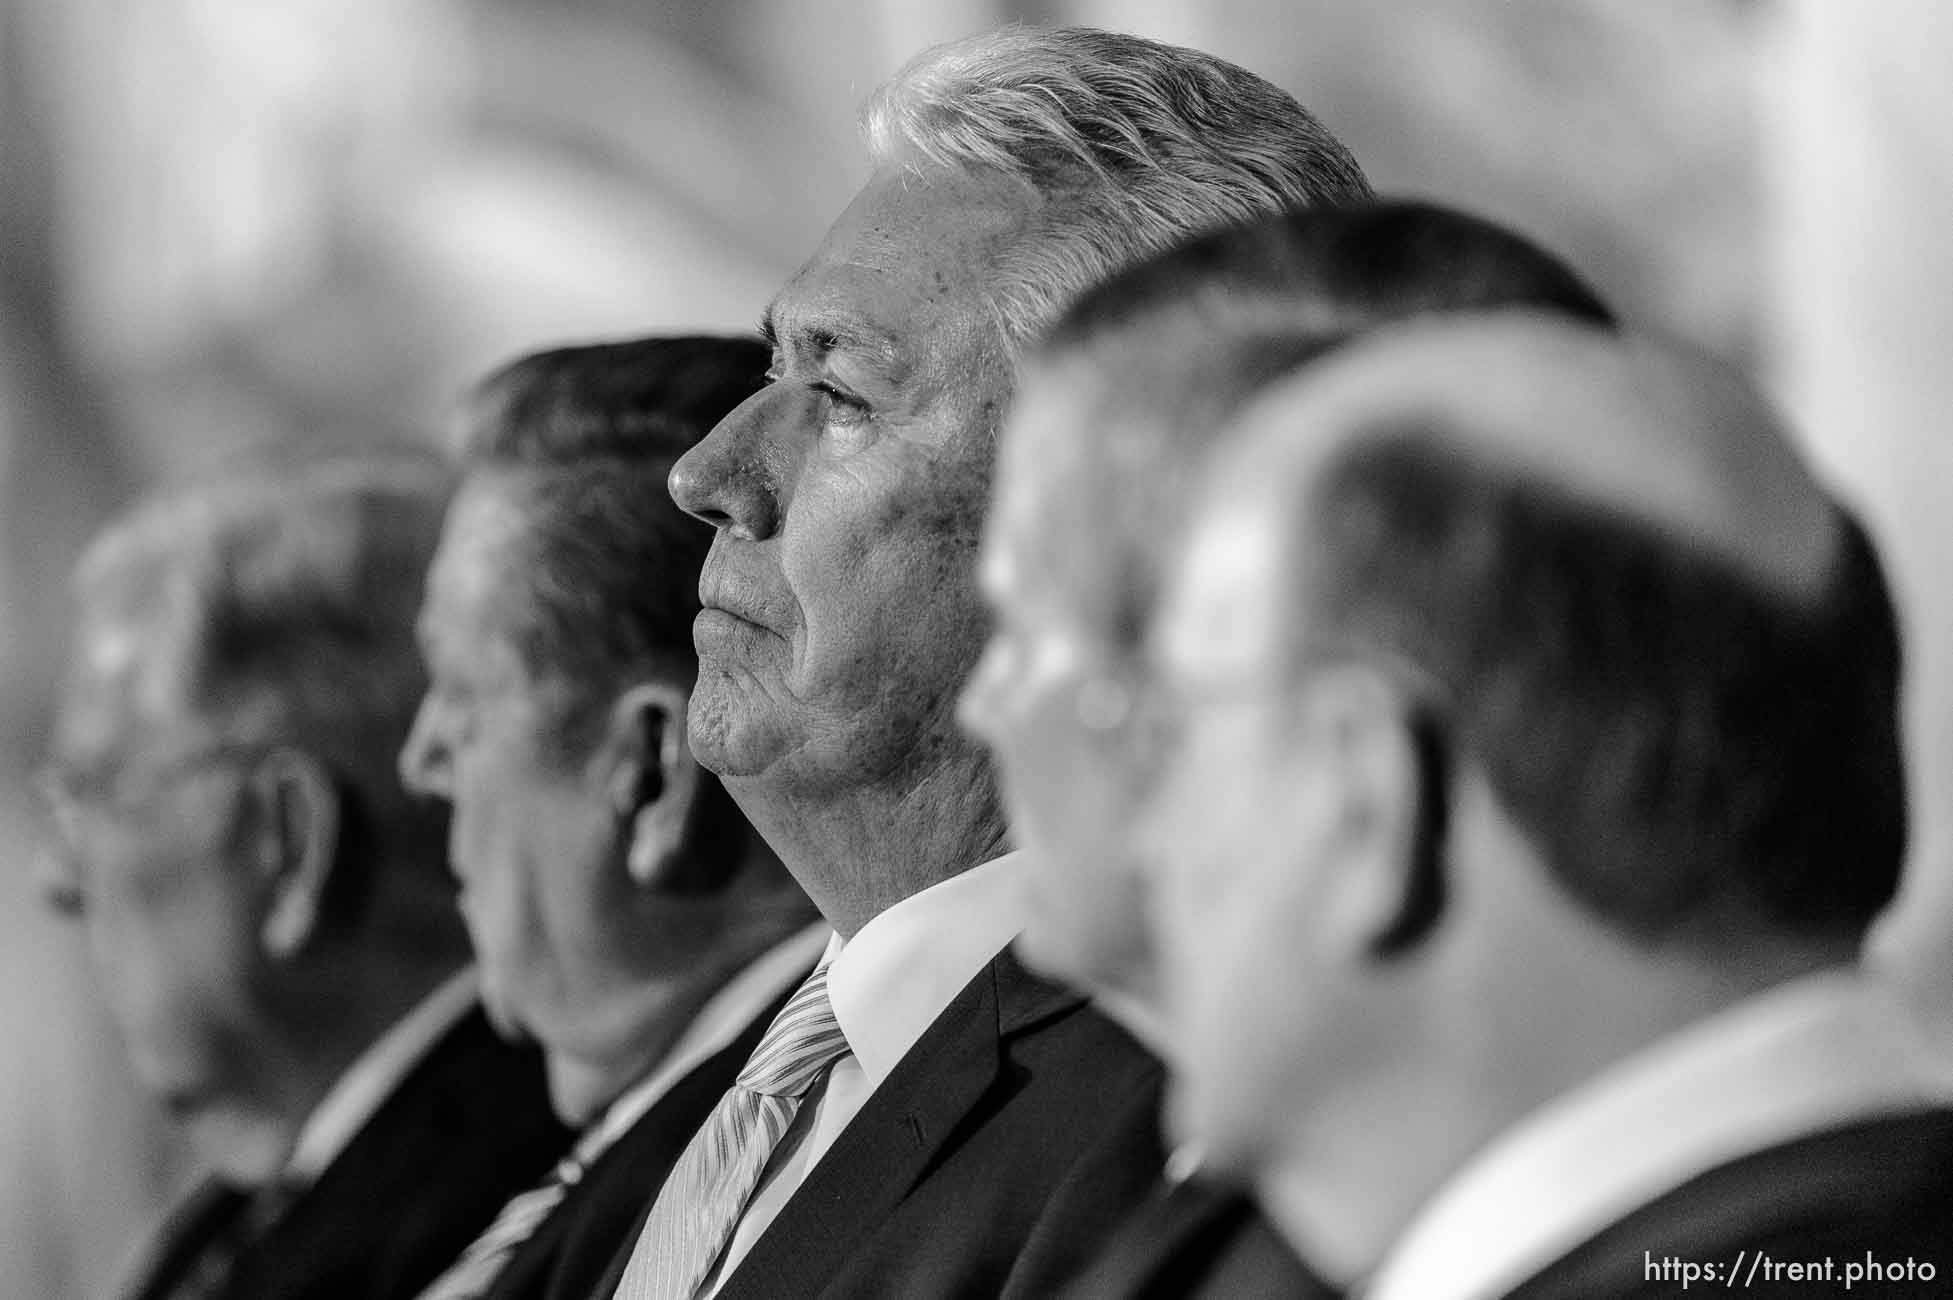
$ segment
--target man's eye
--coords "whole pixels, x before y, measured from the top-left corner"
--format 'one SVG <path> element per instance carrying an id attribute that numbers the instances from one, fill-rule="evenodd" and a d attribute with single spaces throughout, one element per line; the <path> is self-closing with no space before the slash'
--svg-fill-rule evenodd
<path id="1" fill-rule="evenodd" d="M 821 398 L 821 418 L 825 433 L 842 444 L 843 450 L 854 450 L 867 443 L 866 433 L 872 423 L 873 414 L 868 405 L 857 398 L 825 382 L 818 382 L 812 385 Z"/>
<path id="2" fill-rule="evenodd" d="M 826 418 L 830 423 L 841 424 L 868 419 L 869 413 L 867 405 L 859 399 L 825 382 L 817 382 L 811 386 L 822 396 L 826 411 Z"/>

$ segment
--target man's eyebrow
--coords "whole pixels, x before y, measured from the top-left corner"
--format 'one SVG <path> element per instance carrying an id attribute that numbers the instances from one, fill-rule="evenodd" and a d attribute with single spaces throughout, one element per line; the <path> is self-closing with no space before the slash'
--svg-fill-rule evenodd
<path id="1" fill-rule="evenodd" d="M 895 335 L 852 313 L 814 313 L 809 319 L 789 324 L 785 330 L 786 336 L 807 350 L 824 356 L 837 350 L 864 355 L 892 373 L 903 366 L 899 341 Z M 775 308 L 770 305 L 761 316 L 760 329 L 762 338 L 776 349 L 780 346 L 781 330 Z"/>

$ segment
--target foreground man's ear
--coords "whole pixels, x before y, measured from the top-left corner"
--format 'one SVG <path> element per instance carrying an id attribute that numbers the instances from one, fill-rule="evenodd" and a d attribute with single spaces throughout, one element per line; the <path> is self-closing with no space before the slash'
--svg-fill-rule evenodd
<path id="1" fill-rule="evenodd" d="M 337 859 L 342 810 L 340 790 L 324 764 L 314 756 L 298 749 L 280 746 L 260 760 L 251 778 L 265 822 L 260 859 L 269 899 L 261 924 L 260 941 L 269 956 L 286 961 L 305 949 L 317 932 L 325 897 Z"/>

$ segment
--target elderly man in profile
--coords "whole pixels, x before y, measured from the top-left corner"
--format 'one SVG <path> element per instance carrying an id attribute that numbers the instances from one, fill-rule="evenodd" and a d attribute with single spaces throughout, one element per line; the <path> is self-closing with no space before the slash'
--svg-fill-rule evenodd
<path id="1" fill-rule="evenodd" d="M 44 784 L 56 835 L 48 885 L 52 901 L 87 927 L 106 997 L 143 1083 L 161 1099 L 214 1172 L 171 1216 L 124 1294 L 153 1300 L 169 1297 L 411 1297 L 488 1222 L 506 1198 L 541 1175 L 569 1141 L 550 1111 L 539 1057 L 498 1039 L 480 1007 L 441 852 L 442 818 L 398 790 L 392 762 L 422 691 L 412 620 L 448 490 L 445 474 L 421 460 L 337 463 L 160 498 L 114 524 L 89 548 L 77 575 L 79 627 Z"/>
<path id="2" fill-rule="evenodd" d="M 980 577 L 997 618 L 983 659 L 962 699 L 962 718 L 995 752 L 1015 838 L 1037 867 L 1026 876 L 1029 916 L 1016 948 L 1036 969 L 1077 984 L 1171 1062 L 1176 1052 L 1160 1017 L 1158 964 L 1144 920 L 1145 844 L 1133 838 L 1158 778 L 1158 747 L 1132 706 L 1132 687 L 1142 670 L 1141 635 L 1153 616 L 1162 573 L 1178 551 L 1192 484 L 1236 410 L 1263 387 L 1371 327 L 1413 315 L 1504 306 L 1531 307 L 1606 326 L 1611 315 L 1579 278 L 1545 250 L 1495 224 L 1430 203 L 1382 202 L 1288 211 L 1199 237 L 1116 275 L 1075 302 L 1032 353 L 1000 447 L 997 496 L 986 530 Z M 1173 1174 L 1068 1295 L 1306 1294 L 1303 1268 L 1243 1196 L 1192 1175 L 1195 1151 L 1174 1160 Z"/>
<path id="3" fill-rule="evenodd" d="M 712 534 L 678 511 L 662 488 L 672 462 L 763 381 L 768 351 L 753 338 L 673 337 L 557 349 L 518 359 L 482 382 L 461 429 L 462 479 L 429 574 L 421 627 L 430 687 L 400 761 L 407 786 L 451 803 L 450 853 L 490 1012 L 510 1032 L 533 1035 L 544 1047 L 556 1111 L 583 1135 L 549 1178 L 518 1198 L 426 1294 L 426 1300 L 586 1296 L 695 1131 L 744 1064 L 788 993 L 809 973 L 830 935 L 805 896 L 689 748 L 685 718 L 696 667 L 690 640 L 700 569 Z"/>
<path id="4" fill-rule="evenodd" d="M 1777 419 L 1737 377 L 1688 351 L 1511 314 L 1406 325 L 1358 342 L 1256 400 L 1215 468 L 1162 604 L 1143 701 L 1170 738 L 1172 770 L 1162 784 L 1156 920 L 1179 1056 L 1170 1119 L 1222 1168 L 1251 1179 L 1277 1225 L 1315 1265 L 1372 1300 L 1655 1296 L 1702 1284 L 1787 1295 L 1859 1285 L 1883 1295 L 1943 1294 L 1953 1243 L 1953 1079 L 1904 1000 L 1858 964 L 1863 932 L 1896 888 L 1906 840 L 1896 616 L 1866 534 L 1813 480 Z"/>
<path id="5" fill-rule="evenodd" d="M 954 724 L 954 701 L 984 638 L 973 566 L 996 430 L 1013 394 L 1017 353 L 1074 295 L 1123 265 L 1206 227 L 1296 204 L 1361 196 L 1367 189 L 1350 155 L 1288 95 L 1234 66 L 1191 51 L 1085 29 L 1013 28 L 927 51 L 874 96 L 865 114 L 872 178 L 766 312 L 775 381 L 725 420 L 673 470 L 673 498 L 718 529 L 702 579 L 690 740 L 837 930 L 836 941 L 808 987 L 804 1032 L 767 1043 L 673 1172 L 620 1271 L 622 1297 L 1045 1294 L 1156 1176 L 1156 1062 L 1079 997 L 1030 977 L 1005 949 L 1021 924 L 1020 880 L 986 758 Z"/>

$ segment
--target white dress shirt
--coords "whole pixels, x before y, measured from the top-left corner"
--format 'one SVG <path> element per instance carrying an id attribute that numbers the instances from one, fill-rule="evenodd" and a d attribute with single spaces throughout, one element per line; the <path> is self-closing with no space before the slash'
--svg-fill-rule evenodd
<path id="1" fill-rule="evenodd" d="M 1503 1294 L 1618 1219 L 1711 1168 L 1808 1134 L 1857 1121 L 1953 1102 L 1953 1072 L 1898 993 L 1855 971 L 1806 977 L 1752 997 L 1636 1054 L 1536 1112 L 1488 1145 L 1440 1188 L 1402 1235 L 1363 1294 L 1370 1300 L 1478 1300 Z"/>
<path id="2" fill-rule="evenodd" d="M 433 1047 L 473 1009 L 478 999 L 477 975 L 472 965 L 451 976 L 385 1032 L 340 1075 L 303 1124 L 281 1178 L 290 1185 L 307 1186 L 318 1178 Z"/>
<path id="3" fill-rule="evenodd" d="M 1021 854 L 1009 854 L 932 886 L 884 910 L 845 942 L 837 934 L 829 943 L 828 997 L 851 1052 L 831 1067 L 824 1087 L 803 1104 L 791 1129 L 782 1140 L 717 1265 L 698 1294 L 705 1298 L 716 1293 L 882 1082 L 958 994 L 1022 930 L 1026 912 L 1020 876 L 1025 868 Z"/>

